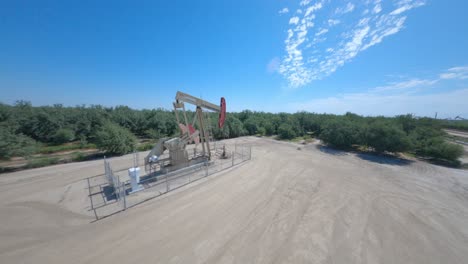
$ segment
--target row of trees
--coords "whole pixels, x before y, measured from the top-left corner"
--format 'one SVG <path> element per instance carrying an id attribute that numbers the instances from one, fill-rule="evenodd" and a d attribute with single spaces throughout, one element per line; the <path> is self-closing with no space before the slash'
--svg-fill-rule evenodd
<path id="1" fill-rule="evenodd" d="M 417 155 L 455 162 L 464 152 L 460 146 L 446 142 L 442 126 L 447 126 L 447 122 L 428 118 L 415 118 L 409 114 L 392 118 L 382 117 L 364 117 L 349 113 L 343 116 L 302 112 L 292 114 L 255 112 L 246 110 L 239 113 L 229 113 L 222 129 L 217 128 L 217 113 L 208 114 L 215 139 L 231 138 L 247 135 L 277 135 L 282 139 L 291 139 L 299 136 L 312 135 L 335 147 L 346 149 L 358 146 L 381 152 L 412 152 Z M 133 149 L 137 138 L 150 138 L 157 139 L 164 136 L 172 136 L 177 134 L 178 130 L 173 112 L 162 109 L 144 110 L 135 110 L 126 106 L 108 107 L 97 105 L 90 106 L 64 107 L 60 105 L 33 107 L 29 102 L 19 101 L 13 106 L 0 104 L 0 158 L 5 159 L 14 156 L 25 156 L 33 153 L 38 145 L 58 145 L 73 141 L 79 141 L 84 144 L 88 142 L 94 143 L 101 149 L 118 154 L 128 153 Z"/>
<path id="2" fill-rule="evenodd" d="M 463 148 L 459 145 L 454 144 L 447 142 L 445 135 L 437 120 L 426 118 L 416 119 L 409 115 L 398 116 L 394 118 L 372 117 L 365 118 L 352 114 L 345 114 L 347 115 L 333 118 L 328 120 L 323 124 L 322 131 L 319 135 L 321 139 L 331 145 L 341 148 L 350 148 L 356 146 L 367 147 L 379 152 L 411 152 L 417 155 L 451 163 L 455 165 L 458 164 L 458 158 L 463 155 Z"/>

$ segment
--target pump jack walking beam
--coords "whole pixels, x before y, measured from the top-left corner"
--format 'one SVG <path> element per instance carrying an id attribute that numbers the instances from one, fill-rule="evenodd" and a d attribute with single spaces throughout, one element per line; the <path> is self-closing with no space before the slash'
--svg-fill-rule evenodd
<path id="1" fill-rule="evenodd" d="M 176 100 L 173 104 L 176 116 L 177 121 L 180 125 L 180 120 L 178 114 L 178 109 L 182 109 L 186 128 L 188 128 L 189 126 L 188 120 L 186 115 L 184 103 L 188 103 L 196 106 L 196 115 L 193 120 L 192 125 L 198 120 L 200 132 L 200 139 L 202 146 L 202 154 L 210 159 L 211 159 L 211 153 L 209 143 L 209 132 L 206 128 L 206 121 L 203 115 L 203 109 L 205 109 L 216 112 L 220 112 L 218 125 L 221 129 L 223 126 L 226 112 L 226 108 L 225 99 L 221 98 L 220 106 L 211 103 L 201 99 L 185 93 L 178 91 L 176 95 Z M 186 129 L 186 136 L 190 138 L 190 130 Z"/>

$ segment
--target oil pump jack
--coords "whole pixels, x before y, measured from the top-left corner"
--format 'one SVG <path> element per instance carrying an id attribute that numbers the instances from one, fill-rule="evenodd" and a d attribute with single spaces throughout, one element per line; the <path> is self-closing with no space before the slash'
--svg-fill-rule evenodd
<path id="1" fill-rule="evenodd" d="M 174 170 L 189 166 L 201 162 L 212 160 L 212 155 L 210 147 L 210 136 L 209 122 L 203 114 L 203 109 L 219 113 L 218 125 L 219 129 L 223 127 L 226 115 L 226 102 L 223 96 L 221 98 L 219 106 L 182 92 L 178 91 L 173 105 L 176 118 L 180 131 L 180 136 L 172 138 L 161 138 L 152 149 L 145 159 L 145 170 L 149 173 L 155 172 L 165 167 Z M 200 143 L 202 147 L 201 153 L 190 158 L 189 157 L 186 146 L 191 143 L 195 143 L 194 153 L 197 153 L 197 148 Z M 191 104 L 197 107 L 191 123 L 189 121 L 185 107 L 185 103 Z M 160 157 L 167 148 L 170 157 L 164 158 Z M 182 117 L 179 116 L 179 112 L 182 112 Z"/>

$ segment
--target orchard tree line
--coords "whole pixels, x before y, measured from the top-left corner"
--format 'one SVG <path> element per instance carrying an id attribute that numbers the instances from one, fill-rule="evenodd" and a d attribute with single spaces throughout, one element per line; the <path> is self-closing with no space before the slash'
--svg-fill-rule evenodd
<path id="1" fill-rule="evenodd" d="M 238 113 L 228 113 L 223 129 L 217 128 L 217 113 L 207 113 L 215 139 L 232 138 L 247 135 L 257 135 L 268 136 L 277 135 L 279 139 L 286 139 L 314 137 L 333 147 L 343 149 L 354 149 L 358 148 L 383 153 L 405 152 L 455 165 L 459 164 L 458 158 L 463 154 L 463 147 L 448 142 L 442 128 L 451 127 L 468 130 L 467 122 L 451 122 L 429 118 L 416 118 L 411 115 L 404 115 L 393 117 L 365 117 L 350 113 L 343 115 L 319 114 L 306 112 L 288 113 L 267 113 L 246 110 Z M 30 102 L 18 101 L 14 105 L 0 104 L 0 159 L 8 159 L 15 156 L 27 156 L 36 153 L 45 146 L 57 146 L 72 142 L 77 142 L 85 147 L 91 144 L 108 153 L 123 154 L 134 150 L 138 138 L 152 139 L 156 140 L 162 137 L 179 135 L 178 127 L 173 111 L 163 109 L 141 110 L 132 109 L 126 106 L 106 107 L 100 105 L 67 107 L 60 105 L 33 107 Z"/>

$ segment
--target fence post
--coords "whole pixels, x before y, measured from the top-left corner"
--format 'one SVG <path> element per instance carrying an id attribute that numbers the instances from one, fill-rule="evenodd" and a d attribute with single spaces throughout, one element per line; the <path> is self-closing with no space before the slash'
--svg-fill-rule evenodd
<path id="1" fill-rule="evenodd" d="M 249 160 L 251 160 L 252 148 L 253 147 L 249 146 Z"/>
<path id="2" fill-rule="evenodd" d="M 126 196 L 125 183 L 123 183 L 121 182 L 122 193 L 124 205 L 124 210 L 126 210 Z"/>
<path id="3" fill-rule="evenodd" d="M 169 186 L 167 172 L 167 167 L 165 170 L 166 187 L 166 192 L 170 191 L 169 190 Z"/>
<path id="4" fill-rule="evenodd" d="M 96 219 L 97 220 L 99 219 L 95 208 L 94 208 L 92 196 L 91 191 L 90 187 L 91 188 L 90 184 L 89 177 L 87 179 L 89 194 L 89 196 L 91 204 L 91 208 L 94 212 Z"/>
<path id="5" fill-rule="evenodd" d="M 234 153 L 236 152 L 232 152 L 232 166 L 234 166 Z"/>

